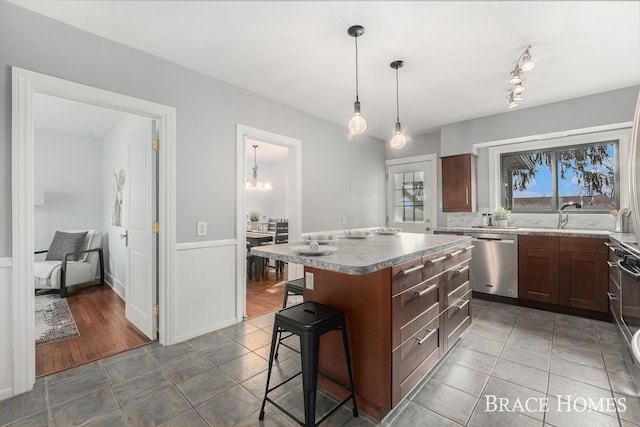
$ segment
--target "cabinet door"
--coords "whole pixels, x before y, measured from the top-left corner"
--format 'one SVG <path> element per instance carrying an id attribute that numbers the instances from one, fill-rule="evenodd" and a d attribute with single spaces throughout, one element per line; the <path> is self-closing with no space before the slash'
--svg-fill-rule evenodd
<path id="1" fill-rule="evenodd" d="M 607 292 L 608 288 L 607 250 L 601 239 L 574 238 L 566 238 L 561 241 L 560 260 L 560 303 L 567 306 L 603 312 L 608 312 Z"/>
<path id="2" fill-rule="evenodd" d="M 552 303 L 559 303 L 559 251 L 553 247 L 554 245 L 544 245 L 545 247 L 528 247 L 528 245 L 523 245 L 522 238 L 521 239 L 519 250 L 519 298 Z"/>
<path id="3" fill-rule="evenodd" d="M 442 159 L 443 212 L 470 212 L 474 211 L 475 188 L 474 189 L 475 177 L 475 169 L 474 160 L 470 154 L 454 156 L 444 157 Z"/>

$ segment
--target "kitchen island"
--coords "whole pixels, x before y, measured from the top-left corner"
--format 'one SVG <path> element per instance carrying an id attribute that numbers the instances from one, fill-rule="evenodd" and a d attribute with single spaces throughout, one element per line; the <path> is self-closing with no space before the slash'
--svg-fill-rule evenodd
<path id="1" fill-rule="evenodd" d="M 395 235 L 374 235 L 361 239 L 342 238 L 330 243 L 336 250 L 326 255 L 302 255 L 294 249 L 306 243 L 293 243 L 252 248 L 251 254 L 305 266 L 305 300 L 317 301 L 343 310 L 346 316 L 358 407 L 379 421 L 392 409 L 419 383 L 462 334 L 471 322 L 469 272 L 472 245 L 469 237 L 461 236 L 400 233 Z M 343 384 L 347 384 L 346 367 L 336 361 L 344 358 L 339 334 L 327 334 L 321 338 L 320 371 Z M 345 389 L 321 378 L 320 385 L 338 396 L 344 396 Z"/>

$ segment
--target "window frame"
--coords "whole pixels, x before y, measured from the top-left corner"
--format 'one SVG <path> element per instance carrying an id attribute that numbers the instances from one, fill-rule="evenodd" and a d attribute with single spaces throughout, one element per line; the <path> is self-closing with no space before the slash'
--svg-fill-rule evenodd
<path id="1" fill-rule="evenodd" d="M 629 145 L 631 130 L 630 126 L 626 123 L 617 125 L 621 127 L 612 130 L 596 131 L 592 128 L 585 129 L 582 133 L 580 130 L 561 132 L 551 134 L 525 137 L 486 143 L 475 144 L 474 148 L 488 147 L 489 161 L 489 210 L 495 209 L 501 205 L 502 192 L 501 159 L 502 154 L 525 152 L 556 149 L 560 147 L 573 148 L 577 146 L 617 140 L 618 144 L 617 160 L 617 178 L 616 182 L 617 188 L 618 208 L 628 206 L 629 202 L 629 186 L 628 179 L 623 178 L 629 176 L 628 163 L 622 160 L 629 151 Z M 541 214 L 558 213 L 550 210 L 548 211 L 520 211 L 513 214 Z M 604 214 L 603 211 L 587 211 L 583 213 Z"/>
<path id="2" fill-rule="evenodd" d="M 561 199 L 559 188 L 558 153 L 567 150 L 603 145 L 614 145 L 614 205 L 607 208 L 599 209 L 588 209 L 583 205 L 581 210 L 575 212 L 578 213 L 608 213 L 609 209 L 620 206 L 620 139 L 612 139 L 580 144 L 563 145 L 533 150 L 509 152 L 504 152 L 500 154 L 501 174 L 500 179 L 502 184 L 501 189 L 500 200 L 504 200 L 506 205 L 507 196 L 506 191 L 507 183 L 503 174 L 505 171 L 503 166 L 505 157 L 509 156 L 542 152 L 550 153 L 551 161 L 550 167 L 551 173 L 551 205 L 549 209 L 541 210 L 528 210 L 524 209 L 514 210 L 513 195 L 513 191 L 511 191 L 510 207 L 508 209 L 515 213 L 556 213 L 560 207 L 559 200 Z M 513 187 L 513 181 L 511 181 L 509 186 Z"/>

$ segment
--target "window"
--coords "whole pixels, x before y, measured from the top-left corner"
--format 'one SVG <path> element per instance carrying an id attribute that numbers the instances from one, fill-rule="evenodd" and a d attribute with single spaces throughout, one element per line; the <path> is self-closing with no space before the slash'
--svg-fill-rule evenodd
<path id="1" fill-rule="evenodd" d="M 593 212 L 607 212 L 614 207 L 619 205 L 618 176 L 618 140 L 579 145 L 555 147 L 545 151 L 526 151 L 514 153 L 502 153 L 501 160 L 502 205 L 515 212 L 547 212 L 556 211 L 566 202 L 573 201 L 581 203 L 583 210 Z"/>
<path id="2" fill-rule="evenodd" d="M 394 174 L 394 217 L 395 222 L 420 222 L 424 221 L 424 172 L 409 172 L 407 173 Z"/>

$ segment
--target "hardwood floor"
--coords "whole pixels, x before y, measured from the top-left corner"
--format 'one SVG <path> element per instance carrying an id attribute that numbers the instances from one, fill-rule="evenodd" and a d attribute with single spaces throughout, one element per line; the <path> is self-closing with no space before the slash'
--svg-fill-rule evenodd
<path id="1" fill-rule="evenodd" d="M 282 308 L 283 295 L 287 276 L 287 265 L 285 264 L 283 272 L 277 275 L 273 269 L 268 269 L 267 274 L 263 277 L 261 281 L 255 281 L 247 279 L 246 288 L 246 313 L 248 318 L 255 317 Z"/>
<path id="2" fill-rule="evenodd" d="M 80 333 L 79 337 L 41 346 L 36 346 L 36 377 L 40 377 L 80 365 L 131 349 L 152 342 L 125 319 L 125 304 L 108 285 L 85 288 L 68 297 L 67 301 Z"/>

